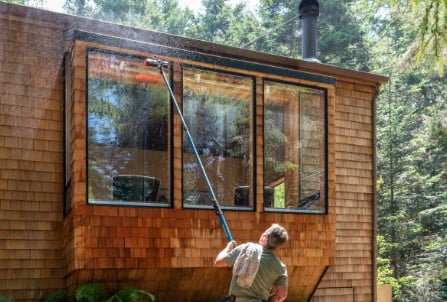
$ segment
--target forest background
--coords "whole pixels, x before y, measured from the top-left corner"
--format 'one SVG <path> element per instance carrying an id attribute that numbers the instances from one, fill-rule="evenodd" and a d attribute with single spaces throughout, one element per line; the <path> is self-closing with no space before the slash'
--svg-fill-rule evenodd
<path id="1" fill-rule="evenodd" d="M 447 55 L 447 0 L 400 0 L 382 1 L 360 0 L 320 0 L 320 16 L 318 20 L 318 58 L 321 62 L 347 68 L 381 74 L 389 77 L 389 81 L 382 89 L 377 101 L 377 191 L 378 213 L 378 282 L 391 284 L 393 288 L 393 301 L 447 301 L 447 79 L 444 75 L 445 59 Z M 294 58 L 301 58 L 301 25 L 298 12 L 299 0 L 259 0 L 257 9 L 248 10 L 243 2 L 232 6 L 229 0 L 202 0 L 203 10 L 194 12 L 175 0 L 64 0 L 63 11 L 70 14 L 179 35 Z M 48 7 L 48 0 L 12 0 L 4 1 L 38 7 Z"/>

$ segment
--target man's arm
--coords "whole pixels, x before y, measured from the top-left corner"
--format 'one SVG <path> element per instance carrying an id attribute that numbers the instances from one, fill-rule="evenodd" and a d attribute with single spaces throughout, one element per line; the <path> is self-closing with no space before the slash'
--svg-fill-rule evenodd
<path id="1" fill-rule="evenodd" d="M 288 290 L 286 286 L 277 285 L 279 286 L 274 286 L 274 288 L 272 290 L 273 295 L 270 296 L 268 302 L 280 302 L 284 301 L 287 298 Z"/>
<path id="2" fill-rule="evenodd" d="M 216 267 L 227 267 L 228 265 L 225 260 L 224 258 L 228 255 L 229 251 L 230 253 L 236 245 L 236 241 L 232 241 L 227 244 L 227 245 L 217 256 L 214 265 Z"/>

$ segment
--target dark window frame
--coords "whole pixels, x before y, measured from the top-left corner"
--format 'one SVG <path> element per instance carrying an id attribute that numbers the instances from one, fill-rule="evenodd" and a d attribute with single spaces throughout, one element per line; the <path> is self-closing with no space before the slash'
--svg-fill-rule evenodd
<path id="1" fill-rule="evenodd" d="M 324 211 L 317 211 L 294 209 L 283 209 L 279 208 L 265 207 L 265 203 L 263 206 L 263 211 L 267 213 L 276 213 L 299 214 L 325 215 L 329 214 L 328 207 L 328 157 L 329 154 L 328 149 L 328 89 L 311 85 L 302 84 L 289 81 L 279 80 L 274 79 L 267 77 L 262 77 L 262 88 L 263 92 L 262 103 L 263 111 L 262 115 L 264 120 L 265 112 L 265 93 L 264 95 L 266 81 L 276 83 L 292 85 L 321 91 L 324 96 L 323 100 L 324 104 L 324 109 L 325 111 L 323 116 L 324 118 L 324 139 L 323 137 L 324 145 L 324 163 L 323 163 L 325 171 L 324 172 L 324 182 L 323 186 L 324 190 Z M 264 139 L 264 129 L 265 125 L 263 120 L 262 135 Z M 265 156 L 263 156 L 263 166 L 265 169 Z M 263 188 L 264 186 L 264 182 L 265 172 L 263 175 Z M 298 185 L 301 186 L 301 181 Z M 265 152 L 263 148 L 263 155 Z M 265 143 L 263 146 L 265 149 Z"/>
<path id="2" fill-rule="evenodd" d="M 63 191 L 64 193 L 63 214 L 65 218 L 70 213 L 72 206 L 71 189 L 72 191 L 71 178 L 71 166 L 69 170 L 67 165 L 71 165 L 71 144 L 71 134 L 67 136 L 67 131 L 71 131 L 67 128 L 72 125 L 67 125 L 68 121 L 72 122 L 72 115 L 68 118 L 69 114 L 73 115 L 72 114 L 72 110 L 67 108 L 72 105 L 72 98 L 67 95 L 72 92 L 72 77 L 67 75 L 72 71 L 68 67 L 68 58 L 72 55 L 72 51 L 64 52 L 63 61 L 63 77 L 62 81 L 63 87 L 63 115 L 64 119 L 63 126 L 64 140 L 63 147 L 64 153 L 63 151 L 64 159 L 63 157 L 64 173 Z M 67 140 L 70 138 L 70 141 Z"/>
<path id="3" fill-rule="evenodd" d="M 211 68 L 188 64 L 181 64 L 181 73 L 182 77 L 181 81 L 182 101 L 182 105 L 184 101 L 183 93 L 184 89 L 184 75 L 183 71 L 185 67 L 208 71 L 215 72 L 242 77 L 249 78 L 252 80 L 252 98 L 249 104 L 251 107 L 251 112 L 253 112 L 253 116 L 247 118 L 252 121 L 253 129 L 249 135 L 252 135 L 252 148 L 253 168 L 252 166 L 253 174 L 251 177 L 251 184 L 253 193 L 251 197 L 253 203 L 253 207 L 242 207 L 221 205 L 222 209 L 227 211 L 256 212 L 257 208 L 256 190 L 257 186 L 256 181 L 256 147 L 257 149 L 256 140 L 256 76 L 248 74 L 227 71 L 216 68 Z M 213 206 L 210 202 L 210 205 L 186 205 L 184 199 L 184 191 L 183 162 L 184 164 L 183 155 L 183 138 L 181 144 L 181 155 L 182 177 L 181 204 L 183 209 L 190 209 L 197 210 L 195 209 L 212 210 Z M 182 114 L 183 112 L 183 105 L 182 107 Z M 225 67 L 224 65 L 219 67 Z"/>
<path id="4" fill-rule="evenodd" d="M 85 56 L 86 67 L 85 68 L 85 83 L 86 87 L 85 96 L 85 128 L 86 138 L 85 136 L 86 144 L 85 148 L 86 162 L 85 170 L 86 176 L 86 201 L 87 205 L 96 206 L 112 206 L 129 207 L 152 208 L 174 208 L 174 198 L 173 194 L 174 190 L 174 185 L 173 144 L 173 128 L 174 124 L 173 119 L 173 110 L 169 96 L 168 107 L 168 123 L 170 131 L 168 135 L 168 147 L 167 149 L 169 161 L 169 195 L 170 199 L 168 203 L 166 204 L 150 202 L 146 203 L 142 202 L 105 201 L 103 202 L 90 202 L 88 194 L 89 177 L 88 168 L 89 159 L 88 152 L 89 145 L 88 134 L 88 126 L 89 128 L 88 120 L 89 116 L 88 112 L 89 87 L 88 83 L 89 65 L 89 53 L 94 52 L 119 56 L 126 57 L 133 59 L 141 59 L 142 64 L 147 57 L 139 55 L 96 47 L 86 47 Z M 170 84 L 172 87 L 173 79 L 173 67 L 171 66 L 169 70 L 169 78 Z"/>

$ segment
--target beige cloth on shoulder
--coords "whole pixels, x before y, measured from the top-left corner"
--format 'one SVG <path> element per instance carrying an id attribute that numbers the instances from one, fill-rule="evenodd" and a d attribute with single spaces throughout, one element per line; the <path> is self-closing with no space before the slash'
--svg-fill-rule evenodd
<path id="1" fill-rule="evenodd" d="M 239 255 L 235 261 L 233 268 L 233 275 L 237 276 L 237 284 L 242 287 L 250 287 L 256 275 L 259 268 L 263 247 L 259 244 L 250 242 L 245 244 L 241 249 L 241 251 Z"/>

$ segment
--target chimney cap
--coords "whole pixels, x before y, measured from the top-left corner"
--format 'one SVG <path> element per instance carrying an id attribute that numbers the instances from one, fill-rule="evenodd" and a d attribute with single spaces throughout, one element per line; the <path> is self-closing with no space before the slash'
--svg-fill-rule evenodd
<path id="1" fill-rule="evenodd" d="M 299 17 L 302 18 L 308 16 L 318 16 L 319 14 L 319 4 L 317 0 L 302 0 L 299 5 Z"/>

